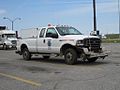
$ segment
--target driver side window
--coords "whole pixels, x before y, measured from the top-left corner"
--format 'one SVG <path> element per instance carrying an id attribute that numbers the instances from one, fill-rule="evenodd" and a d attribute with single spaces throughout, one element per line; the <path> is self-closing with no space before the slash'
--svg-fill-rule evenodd
<path id="1" fill-rule="evenodd" d="M 46 33 L 46 37 L 52 37 L 50 36 L 54 34 L 55 35 L 56 34 L 57 36 L 57 33 L 55 29 L 53 28 L 48 28 Z"/>

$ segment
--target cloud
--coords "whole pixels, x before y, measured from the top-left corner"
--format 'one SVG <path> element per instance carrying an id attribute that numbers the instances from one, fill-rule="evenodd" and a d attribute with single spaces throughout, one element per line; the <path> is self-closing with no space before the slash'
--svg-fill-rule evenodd
<path id="1" fill-rule="evenodd" d="M 83 15 L 89 13 L 91 13 L 93 10 L 92 11 L 93 7 L 91 3 L 88 4 L 84 4 L 79 6 L 80 7 L 74 7 L 76 8 L 71 7 L 71 8 L 56 12 L 55 13 L 54 15 L 59 17 L 62 16 L 60 17 L 73 16 L 78 16 L 82 14 Z M 117 2 L 105 2 L 103 3 L 98 3 L 96 4 L 97 8 L 97 13 L 114 13 L 118 11 L 118 7 L 116 6 L 118 6 Z"/>
<path id="2" fill-rule="evenodd" d="M 116 2 L 110 2 L 108 3 L 99 3 L 98 6 L 98 12 L 101 13 L 113 13 L 118 12 L 118 3 Z"/>
<path id="3" fill-rule="evenodd" d="M 6 10 L 2 9 L 0 9 L 0 15 L 1 15 L 6 13 Z"/>
<path id="4" fill-rule="evenodd" d="M 63 1 L 65 0 L 61 1 L 55 1 L 57 0 L 52 1 L 48 0 L 43 0 L 46 2 L 44 3 L 51 4 L 82 4 L 91 3 L 91 1 L 72 1 L 74 0 L 70 1 L 72 0 L 68 1 Z"/>
<path id="5" fill-rule="evenodd" d="M 84 6 L 80 7 L 78 7 L 64 10 L 60 11 L 55 13 L 55 16 L 75 16 L 85 13 L 83 14 L 90 12 L 92 9 L 88 7 Z"/>

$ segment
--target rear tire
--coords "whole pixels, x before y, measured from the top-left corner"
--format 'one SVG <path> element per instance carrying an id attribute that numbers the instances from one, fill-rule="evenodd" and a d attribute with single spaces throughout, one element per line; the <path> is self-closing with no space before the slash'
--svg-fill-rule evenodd
<path id="1" fill-rule="evenodd" d="M 71 65 L 75 64 L 77 61 L 77 53 L 74 49 L 70 48 L 66 50 L 64 56 L 65 56 L 65 60 L 66 64 Z"/>
<path id="2" fill-rule="evenodd" d="M 26 48 L 24 48 L 22 53 L 23 57 L 24 60 L 28 60 L 27 61 L 31 59 L 31 55 L 28 49 Z"/>
<path id="3" fill-rule="evenodd" d="M 95 57 L 93 58 L 89 58 L 87 59 L 89 63 L 95 62 L 98 58 L 99 57 Z"/>

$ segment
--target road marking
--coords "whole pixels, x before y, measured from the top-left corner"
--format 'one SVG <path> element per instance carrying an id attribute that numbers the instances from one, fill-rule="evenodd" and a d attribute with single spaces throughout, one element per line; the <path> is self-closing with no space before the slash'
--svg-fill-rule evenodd
<path id="1" fill-rule="evenodd" d="M 16 76 L 10 75 L 4 73 L 0 73 L 0 75 L 5 77 L 17 80 L 31 85 L 39 87 L 42 85 L 39 83 L 37 83 L 33 81 L 24 79 Z"/>

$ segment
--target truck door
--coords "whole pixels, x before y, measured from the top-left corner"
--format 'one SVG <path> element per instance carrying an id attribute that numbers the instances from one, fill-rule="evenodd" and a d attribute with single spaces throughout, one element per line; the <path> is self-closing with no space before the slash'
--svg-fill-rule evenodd
<path id="1" fill-rule="evenodd" d="M 60 49 L 59 51 L 59 46 L 60 46 L 58 38 L 58 34 L 55 29 L 56 28 L 49 28 L 46 30 L 46 28 L 42 28 L 44 29 L 41 29 L 39 37 L 37 41 L 37 46 L 39 54 L 40 53 L 59 53 Z M 46 32 L 46 35 L 45 33 Z"/>
<path id="2" fill-rule="evenodd" d="M 46 52 L 53 53 L 59 53 L 60 49 L 59 51 L 59 46 L 60 44 L 59 43 L 58 34 L 55 29 L 56 28 L 50 27 L 52 28 L 48 28 L 46 32 L 45 39 L 46 42 L 45 42 L 47 46 L 45 49 L 46 49 Z"/>
<path id="3" fill-rule="evenodd" d="M 44 37 L 46 28 L 42 28 L 38 37 L 37 44 L 37 51 L 40 53 L 44 53 L 46 49 L 47 45 Z"/>

